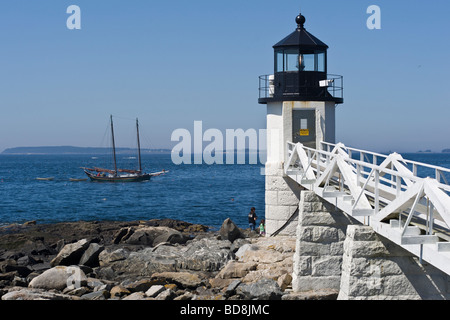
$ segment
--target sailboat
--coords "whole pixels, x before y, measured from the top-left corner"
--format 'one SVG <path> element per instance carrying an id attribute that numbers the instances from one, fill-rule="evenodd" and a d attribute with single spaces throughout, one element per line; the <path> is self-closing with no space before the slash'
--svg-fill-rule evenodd
<path id="1" fill-rule="evenodd" d="M 118 169 L 117 165 L 114 132 L 113 120 L 111 114 L 110 119 L 112 142 L 112 146 L 114 165 L 114 169 L 94 168 L 82 168 L 86 174 L 92 181 L 105 182 L 138 182 L 150 180 L 154 176 L 158 176 L 167 172 L 169 172 L 164 170 L 160 172 L 150 173 L 145 173 L 142 171 L 141 154 L 140 146 L 139 129 L 139 123 L 137 118 L 136 121 L 137 138 L 138 150 L 138 170 L 128 169 Z"/>

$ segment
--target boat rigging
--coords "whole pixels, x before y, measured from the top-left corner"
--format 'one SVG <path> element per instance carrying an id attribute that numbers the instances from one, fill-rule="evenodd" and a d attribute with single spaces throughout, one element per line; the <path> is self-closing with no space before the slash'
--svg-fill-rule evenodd
<path id="1" fill-rule="evenodd" d="M 143 172 L 142 167 L 141 152 L 140 148 L 139 125 L 138 119 L 136 119 L 136 128 L 138 148 L 138 170 L 128 169 L 119 169 L 117 165 L 116 151 L 114 133 L 114 128 L 112 114 L 110 117 L 110 122 L 112 141 L 113 160 L 114 164 L 114 169 L 97 168 L 97 167 L 92 168 L 88 168 L 84 167 L 82 168 L 86 174 L 92 181 L 105 182 L 137 182 L 146 181 L 151 179 L 151 177 L 158 176 L 167 173 L 168 171 L 163 170 L 159 172 L 151 173 L 147 173 Z"/>

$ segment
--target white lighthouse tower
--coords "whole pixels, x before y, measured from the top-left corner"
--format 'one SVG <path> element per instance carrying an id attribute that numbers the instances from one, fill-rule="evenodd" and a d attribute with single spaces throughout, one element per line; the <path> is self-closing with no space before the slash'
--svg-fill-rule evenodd
<path id="1" fill-rule="evenodd" d="M 285 176 L 283 168 L 287 155 L 287 142 L 301 143 L 305 146 L 314 149 L 319 147 L 322 141 L 335 143 L 335 110 L 337 105 L 343 103 L 343 77 L 338 75 L 331 75 L 327 73 L 327 54 L 328 46 L 306 30 L 304 26 L 306 19 L 301 14 L 296 17 L 297 29 L 274 46 L 274 74 L 260 77 L 260 94 L 258 102 L 267 105 L 267 159 L 265 171 L 266 177 L 265 202 L 265 213 L 267 234 L 295 235 L 297 223 L 296 215 L 298 210 L 301 188 L 297 183 Z"/>

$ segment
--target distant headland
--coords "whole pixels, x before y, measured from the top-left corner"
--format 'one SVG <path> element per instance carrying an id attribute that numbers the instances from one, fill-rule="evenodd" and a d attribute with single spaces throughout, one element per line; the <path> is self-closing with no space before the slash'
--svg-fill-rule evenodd
<path id="1" fill-rule="evenodd" d="M 8 148 L 4 150 L 1 154 L 10 155 L 44 155 L 49 154 L 53 155 L 74 154 L 95 154 L 99 155 L 104 154 L 111 154 L 111 148 L 93 147 L 85 147 L 63 146 L 42 146 L 40 147 L 20 147 Z M 169 153 L 172 151 L 169 149 L 141 149 L 141 153 L 145 154 L 152 153 Z M 116 153 L 121 154 L 135 154 L 137 151 L 137 149 L 129 148 L 116 148 Z"/>
<path id="2" fill-rule="evenodd" d="M 428 149 L 426 150 L 421 150 L 417 152 L 420 153 L 436 153 L 434 152 L 432 150 Z M 443 153 L 450 153 L 450 149 L 444 149 L 440 152 Z M 437 153 L 439 152 L 435 152 Z"/>

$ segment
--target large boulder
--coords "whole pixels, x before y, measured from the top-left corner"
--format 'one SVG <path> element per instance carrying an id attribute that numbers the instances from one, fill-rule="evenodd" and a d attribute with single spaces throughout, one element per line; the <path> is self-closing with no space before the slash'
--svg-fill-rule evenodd
<path id="1" fill-rule="evenodd" d="M 187 238 L 180 232 L 176 230 L 166 227 L 145 227 L 139 228 L 132 233 L 125 241 L 125 243 L 135 245 L 151 246 L 155 246 L 160 243 L 167 242 L 173 244 L 177 243 L 182 244 L 186 242 Z"/>
<path id="2" fill-rule="evenodd" d="M 112 274 L 103 276 L 111 279 L 118 275 L 137 275 L 147 277 L 155 273 L 160 272 L 198 271 L 213 272 L 218 271 L 225 266 L 228 261 L 234 258 L 234 254 L 231 250 L 231 242 L 212 238 L 204 238 L 199 240 L 195 239 L 186 243 L 184 246 L 175 246 L 163 243 L 155 248 L 146 248 L 133 252 L 129 252 L 119 256 L 117 250 L 110 253 L 108 248 L 100 253 L 100 264 L 102 271 L 109 270 Z M 123 251 L 125 249 L 118 249 Z"/>
<path id="3" fill-rule="evenodd" d="M 68 266 L 73 265 L 77 265 L 86 249 L 89 247 L 89 242 L 86 238 L 73 243 L 65 245 L 57 255 L 51 262 L 52 267 L 60 265 Z"/>
<path id="4" fill-rule="evenodd" d="M 91 243 L 87 249 L 83 254 L 79 262 L 80 265 L 83 265 L 91 267 L 95 267 L 99 266 L 99 254 L 104 250 L 104 246 L 100 245 L 96 243 Z"/>
<path id="5" fill-rule="evenodd" d="M 249 300 L 281 300 L 283 293 L 280 288 L 276 281 L 269 279 L 263 279 L 257 282 L 248 284 L 241 283 L 236 289 L 236 294 L 243 296 L 244 299 Z"/>
<path id="6" fill-rule="evenodd" d="M 67 287 L 72 286 L 75 288 L 78 288 L 87 285 L 87 278 L 83 271 L 78 267 L 73 266 L 69 267 L 63 266 L 57 266 L 46 271 L 40 275 L 32 279 L 29 284 L 29 288 L 34 288 L 50 290 L 57 290 L 61 291 Z"/>
<path id="7" fill-rule="evenodd" d="M 21 289 L 11 291 L 2 296 L 1 299 L 5 301 L 12 300 L 22 300 L 20 301 L 27 300 L 78 300 L 78 297 L 70 295 L 53 292 L 41 289 L 25 288 L 19 288 Z"/>
<path id="8" fill-rule="evenodd" d="M 241 231 L 235 223 L 229 218 L 227 218 L 223 223 L 219 231 L 220 237 L 224 240 L 228 240 L 232 242 L 239 238 L 244 238 L 244 236 Z"/>
<path id="9" fill-rule="evenodd" d="M 165 272 L 161 273 L 154 273 L 152 276 L 152 280 L 160 282 L 164 284 L 168 284 L 173 283 L 182 288 L 187 288 L 194 289 L 204 284 L 205 283 L 205 279 L 200 278 L 198 274 L 190 273 L 192 272 Z"/>
<path id="10" fill-rule="evenodd" d="M 241 262 L 234 260 L 230 260 L 222 270 L 218 273 L 217 278 L 225 279 L 238 278 L 243 278 L 251 271 L 257 270 L 258 264 L 254 262 Z"/>
<path id="11" fill-rule="evenodd" d="M 119 248 L 115 250 L 114 249 L 110 249 L 102 250 L 99 254 L 99 264 L 102 268 L 103 267 L 107 266 L 116 261 L 124 260 L 127 259 L 130 254 L 131 253 L 127 250 L 123 248 Z"/>
<path id="12" fill-rule="evenodd" d="M 193 241 L 181 252 L 177 259 L 178 265 L 180 269 L 186 269 L 196 271 L 202 271 L 211 272 L 218 271 L 224 267 L 228 261 L 234 259 L 234 254 L 231 249 L 232 243 L 227 240 L 219 240 L 211 238 L 205 238 Z"/>

